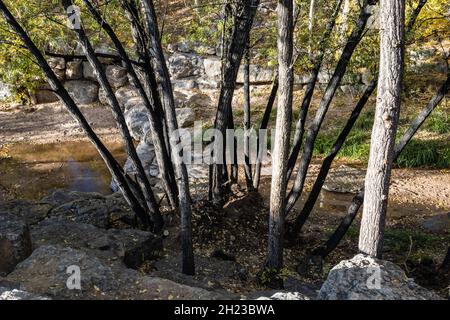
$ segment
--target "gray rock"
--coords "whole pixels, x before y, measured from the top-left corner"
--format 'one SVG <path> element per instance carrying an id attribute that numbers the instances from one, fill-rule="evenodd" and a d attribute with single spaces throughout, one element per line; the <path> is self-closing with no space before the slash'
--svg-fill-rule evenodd
<path id="1" fill-rule="evenodd" d="M 209 57 L 203 60 L 204 66 L 204 68 L 206 75 L 210 80 L 219 81 L 221 80 L 221 68 L 222 64 L 220 58 L 213 57 Z"/>
<path id="2" fill-rule="evenodd" d="M 2 82 L 0 82 L 0 101 L 3 101 L 8 99 L 12 97 L 12 94 L 10 85 L 6 84 Z"/>
<path id="3" fill-rule="evenodd" d="M 2 213 L 0 216 L 0 276 L 6 275 L 12 271 L 17 264 L 27 258 L 32 253 L 32 245 L 28 225 L 12 214 Z"/>
<path id="4" fill-rule="evenodd" d="M 146 134 L 150 129 L 149 114 L 144 105 L 138 105 L 130 109 L 125 112 L 125 119 L 128 127 L 133 138 L 139 141 L 143 140 Z"/>
<path id="5" fill-rule="evenodd" d="M 95 81 L 97 81 L 97 74 L 90 64 L 90 63 L 86 61 L 84 62 L 83 63 L 83 78 Z"/>
<path id="6" fill-rule="evenodd" d="M 168 59 L 169 69 L 171 75 L 173 79 L 181 79 L 193 76 L 195 76 L 197 68 L 196 65 L 196 58 L 186 54 L 175 53 Z"/>
<path id="7" fill-rule="evenodd" d="M 401 268 L 391 262 L 372 258 L 359 253 L 351 259 L 342 261 L 331 270 L 327 279 L 320 290 L 318 297 L 321 300 L 440 300 L 442 298 L 430 291 L 417 285 L 412 279 L 409 279 Z"/>
<path id="8" fill-rule="evenodd" d="M 340 165 L 339 167 L 331 169 L 323 187 L 325 190 L 333 192 L 350 193 L 357 193 L 364 186 L 365 176 L 365 171 L 345 165 Z"/>
<path id="9" fill-rule="evenodd" d="M 14 200 L 0 204 L 0 214 L 5 214 L 9 213 L 17 217 L 29 225 L 33 225 L 46 218 L 50 212 L 53 206 L 51 204 L 44 201 L 40 202 L 35 202 L 24 200 Z"/>
<path id="10" fill-rule="evenodd" d="M 147 175 L 150 179 L 151 184 L 155 185 L 156 181 L 153 178 L 159 177 L 159 168 L 155 163 L 156 161 L 154 148 L 152 144 L 148 144 L 144 141 L 141 141 L 137 147 L 136 150 L 140 159 L 145 170 Z M 125 163 L 124 167 L 124 171 L 133 177 L 138 174 L 133 164 L 132 159 L 128 158 Z M 111 185 L 111 189 L 114 191 L 118 191 L 118 187 L 116 182 L 113 178 Z"/>
<path id="11" fill-rule="evenodd" d="M 135 268 L 139 267 L 145 261 L 157 258 L 162 250 L 162 240 L 149 232 L 135 229 L 110 229 L 106 230 L 98 228 L 92 225 L 65 221 L 56 221 L 48 219 L 33 227 L 31 233 L 32 239 L 35 246 L 52 245 L 63 244 L 75 249 L 90 249 L 96 256 L 101 258 L 105 256 L 105 253 L 109 253 L 121 259 L 128 267 Z"/>
<path id="12" fill-rule="evenodd" d="M 51 57 L 47 59 L 47 61 L 49 65 L 52 70 L 64 70 L 66 67 L 66 63 L 64 58 L 55 57 Z"/>
<path id="13" fill-rule="evenodd" d="M 42 296 L 37 295 L 24 291 L 16 289 L 12 289 L 1 287 L 0 288 L 0 301 L 3 300 L 50 300 L 49 298 Z"/>
<path id="14" fill-rule="evenodd" d="M 140 99 L 140 95 L 138 91 L 134 86 L 130 85 L 119 88 L 115 93 L 116 97 L 120 105 L 125 107 L 126 104 L 132 99 Z"/>
<path id="15" fill-rule="evenodd" d="M 80 60 L 73 60 L 75 61 L 71 61 L 67 62 L 66 69 L 66 79 L 71 80 L 78 80 L 82 78 L 83 76 L 83 62 Z"/>
<path id="16" fill-rule="evenodd" d="M 119 273 L 112 272 L 114 267 L 109 265 L 96 257 L 91 253 L 67 247 L 55 246 L 41 246 L 34 251 L 30 257 L 18 265 L 14 271 L 8 276 L 7 280 L 19 282 L 25 291 L 33 292 L 42 295 L 47 295 L 53 298 L 60 299 L 78 299 L 83 298 L 98 299 L 107 298 L 111 292 L 119 290 L 120 287 L 125 287 L 129 281 L 134 281 L 136 277 L 135 272 L 127 273 L 125 268 Z M 71 274 L 67 273 L 70 266 L 76 266 L 80 269 L 81 290 L 73 289 L 69 289 L 67 285 L 68 280 Z"/>
<path id="17" fill-rule="evenodd" d="M 195 121 L 195 113 L 193 109 L 189 108 L 177 108 L 176 111 L 177 119 L 179 128 L 184 128 L 189 127 L 193 125 Z"/>
<path id="18" fill-rule="evenodd" d="M 373 80 L 373 76 L 369 69 L 365 68 L 362 70 L 361 71 L 361 82 L 365 85 L 369 85 L 372 80 Z"/>
<path id="19" fill-rule="evenodd" d="M 125 111 L 127 111 L 137 106 L 141 107 L 145 107 L 142 99 L 139 95 L 139 97 L 133 97 L 129 99 L 124 103 L 124 107 Z"/>
<path id="20" fill-rule="evenodd" d="M 52 103 L 60 100 L 58 98 L 53 91 L 46 89 L 38 89 L 35 93 L 36 102 L 37 104 Z"/>
<path id="21" fill-rule="evenodd" d="M 123 265 L 97 258 L 93 253 L 68 247 L 54 246 L 41 246 L 26 260 L 17 266 L 16 270 L 8 276 L 8 280 L 20 282 L 23 290 L 57 299 L 182 299 L 229 299 L 229 295 L 176 283 L 172 281 L 156 277 L 142 276 L 135 270 L 127 268 Z M 66 272 L 69 266 L 78 266 L 80 270 L 81 290 L 75 289 L 71 290 L 66 286 L 70 275 Z"/>
<path id="22" fill-rule="evenodd" d="M 210 96 L 203 93 L 197 93 L 199 92 L 192 94 L 189 98 L 185 100 L 186 105 L 190 107 L 196 107 L 194 106 L 203 107 L 208 107 L 213 106 L 214 103 Z"/>
<path id="23" fill-rule="evenodd" d="M 258 65 L 250 65 L 250 82 L 253 83 L 267 83 L 273 81 L 274 74 L 274 70 L 272 69 L 264 68 Z M 243 83 L 244 81 L 244 68 L 245 67 L 241 66 L 238 73 L 237 80 L 238 83 Z"/>
<path id="24" fill-rule="evenodd" d="M 196 79 L 188 78 L 184 79 L 173 80 L 172 83 L 174 90 L 189 91 L 198 88 L 198 84 Z"/>
<path id="25" fill-rule="evenodd" d="M 318 75 L 318 82 L 321 84 L 327 84 L 330 80 L 332 76 L 332 71 L 328 70 L 321 70 Z"/>
<path id="26" fill-rule="evenodd" d="M 98 86 L 95 82 L 84 80 L 73 80 L 65 82 L 65 87 L 69 93 L 76 103 L 81 104 L 90 104 L 98 101 L 98 94 L 99 90 Z"/>
<path id="27" fill-rule="evenodd" d="M 121 67 L 112 65 L 110 65 L 106 67 L 106 75 L 109 82 L 111 86 L 115 89 L 117 89 L 124 86 L 129 83 L 128 82 L 128 77 L 126 68 Z"/>

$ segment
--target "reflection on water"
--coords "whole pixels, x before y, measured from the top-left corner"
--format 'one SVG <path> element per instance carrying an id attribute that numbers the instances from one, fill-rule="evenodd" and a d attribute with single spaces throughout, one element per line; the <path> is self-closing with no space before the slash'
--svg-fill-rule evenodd
<path id="1" fill-rule="evenodd" d="M 67 142 L 59 144 L 34 145 L 30 144 L 17 144 L 8 146 L 8 153 L 10 157 L 0 160 L 0 200 L 9 200 L 18 198 L 36 200 L 48 195 L 51 190 L 63 188 L 75 191 L 110 193 L 109 186 L 111 180 L 109 172 L 100 156 L 90 142 Z M 124 162 L 126 156 L 120 143 L 107 143 L 107 146 L 120 163 Z"/>

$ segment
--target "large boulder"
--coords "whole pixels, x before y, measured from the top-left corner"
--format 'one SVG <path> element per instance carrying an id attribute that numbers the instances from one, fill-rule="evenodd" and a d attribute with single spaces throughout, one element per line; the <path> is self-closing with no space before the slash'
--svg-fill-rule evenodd
<path id="1" fill-rule="evenodd" d="M 73 80 L 65 82 L 65 86 L 66 89 L 77 104 L 90 104 L 96 102 L 98 99 L 98 93 L 99 89 L 97 84 L 95 82 L 84 80 Z"/>
<path id="2" fill-rule="evenodd" d="M 372 258 L 362 254 L 359 254 L 351 259 L 342 261 L 331 270 L 327 279 L 320 290 L 318 297 L 321 300 L 437 300 L 442 299 L 437 295 L 418 285 L 411 279 L 407 277 L 403 270 L 392 262 Z"/>
<path id="3" fill-rule="evenodd" d="M 25 200 L 13 200 L 0 204 L 0 215 L 9 213 L 19 218 L 23 221 L 29 225 L 35 224 L 46 218 L 50 212 L 53 206 L 49 203 L 44 201 L 38 202 L 29 201 Z"/>
<path id="4" fill-rule="evenodd" d="M 206 299 L 229 299 L 229 295 L 176 283 L 172 281 L 155 277 L 143 276 L 135 270 L 126 267 L 113 261 L 109 262 L 98 258 L 91 252 L 67 247 L 49 245 L 38 247 L 30 257 L 18 265 L 14 272 L 8 276 L 7 280 L 21 283 L 21 289 L 27 291 L 57 299 L 188 299 L 193 300 Z M 81 290 L 66 284 L 72 284 L 73 277 L 78 275 L 73 273 L 78 267 L 80 272 Z"/>
<path id="5" fill-rule="evenodd" d="M 110 196 L 105 196 L 95 193 L 70 192 L 65 196 L 56 203 L 55 206 L 48 215 L 51 220 L 70 221 L 91 224 L 100 228 L 109 228 L 111 224 L 111 217 L 115 216 L 127 211 L 127 208 L 122 199 Z M 64 193 L 58 191 L 53 194 L 56 194 Z M 53 196 L 58 198 L 58 195 Z"/>
<path id="6" fill-rule="evenodd" d="M 146 134 L 150 129 L 149 114 L 145 106 L 141 104 L 130 109 L 125 112 L 125 117 L 126 123 L 128 127 L 133 138 L 139 141 L 143 140 Z"/>
<path id="7" fill-rule="evenodd" d="M 83 62 L 80 60 L 73 60 L 75 61 L 71 61 L 67 62 L 66 69 L 66 79 L 71 80 L 78 80 L 82 78 L 83 76 Z"/>
<path id="8" fill-rule="evenodd" d="M 124 86 L 129 83 L 128 82 L 128 76 L 126 68 L 118 66 L 112 65 L 110 65 L 106 67 L 106 75 L 109 82 L 111 86 L 115 89 L 117 89 Z"/>
<path id="9" fill-rule="evenodd" d="M 109 254 L 116 256 L 122 260 L 128 267 L 135 268 L 139 267 L 145 261 L 157 258 L 162 250 L 162 239 L 149 232 L 135 229 L 101 229 L 92 225 L 66 221 L 57 221 L 48 219 L 33 227 L 31 233 L 32 239 L 35 246 L 52 245 L 63 244 L 75 249 L 88 249 L 95 253 L 97 257 L 109 257 Z"/>
<path id="10" fill-rule="evenodd" d="M 83 78 L 95 81 L 97 81 L 97 74 L 89 62 L 85 61 L 84 63 L 83 61 Z"/>
<path id="11" fill-rule="evenodd" d="M 139 92 L 136 87 L 135 87 L 131 85 L 127 85 L 120 88 L 115 92 L 116 97 L 118 101 L 121 106 L 125 106 L 129 100 L 136 98 L 140 100 L 140 96 Z"/>
<path id="12" fill-rule="evenodd" d="M 17 217 L 11 214 L 5 213 L 0 213 L 0 276 L 3 276 L 11 272 L 17 264 L 27 258 L 32 253 L 32 245 L 28 225 Z"/>

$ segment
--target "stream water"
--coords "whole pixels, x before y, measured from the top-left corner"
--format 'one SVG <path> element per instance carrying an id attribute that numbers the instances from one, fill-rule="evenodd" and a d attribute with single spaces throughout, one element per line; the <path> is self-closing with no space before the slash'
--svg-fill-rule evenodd
<path id="1" fill-rule="evenodd" d="M 110 193 L 109 186 L 111 180 L 109 172 L 94 147 L 88 142 L 68 142 L 57 144 L 34 145 L 30 144 L 16 144 L 8 146 L 3 152 L 8 154 L 9 156 L 0 160 L 0 200 L 6 200 L 18 198 L 33 200 L 37 200 L 47 195 L 53 190 L 62 188 L 73 191 Z M 120 143 L 111 143 L 106 146 L 121 163 L 125 162 L 126 156 Z"/>

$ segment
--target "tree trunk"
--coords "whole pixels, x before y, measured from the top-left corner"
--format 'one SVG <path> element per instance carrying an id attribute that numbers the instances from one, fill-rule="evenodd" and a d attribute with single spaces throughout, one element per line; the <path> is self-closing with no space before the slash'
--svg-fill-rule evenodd
<path id="1" fill-rule="evenodd" d="M 373 1 L 365 0 L 364 6 L 362 8 L 355 28 L 352 32 L 335 69 L 333 76 L 329 82 L 313 121 L 309 129 L 306 137 L 305 146 L 302 154 L 301 161 L 295 180 L 294 185 L 288 196 L 287 213 L 291 210 L 302 193 L 304 184 L 309 166 L 312 157 L 314 144 L 326 114 L 336 91 L 346 70 L 351 57 L 357 45 L 360 41 L 368 19 L 371 15 L 370 11 L 370 7 Z"/>
<path id="2" fill-rule="evenodd" d="M 250 49 L 248 45 L 245 53 L 244 74 L 244 128 L 245 132 L 244 137 L 244 154 L 245 160 L 244 167 L 247 191 L 253 191 L 252 168 L 250 162 L 250 144 L 249 137 L 251 126 L 251 119 L 250 82 Z"/>
<path id="3" fill-rule="evenodd" d="M 289 143 L 292 111 L 293 89 L 293 70 L 292 66 L 293 50 L 293 0 L 279 0 L 277 9 L 278 21 L 278 34 L 277 38 L 278 58 L 279 88 L 274 149 L 272 160 L 272 175 L 270 205 L 269 233 L 268 244 L 268 254 L 266 267 L 270 270 L 274 270 L 278 272 L 283 266 L 283 246 L 285 207 L 286 177 L 287 161 L 289 150 Z"/>
<path id="4" fill-rule="evenodd" d="M 319 72 L 321 68 L 325 53 L 326 47 L 331 35 L 342 4 L 342 0 L 338 0 L 333 15 L 327 24 L 326 29 L 319 43 L 319 50 L 317 56 L 312 58 L 315 62 L 310 77 L 309 81 L 306 87 L 305 93 L 300 107 L 300 111 L 296 126 L 292 145 L 293 145 L 289 158 L 288 165 L 288 181 L 290 178 L 302 145 L 306 119 L 317 81 Z"/>
<path id="5" fill-rule="evenodd" d="M 380 25 L 384 28 L 380 30 L 380 67 L 377 94 L 377 101 L 374 126 L 372 132 L 370 153 L 365 183 L 365 191 L 363 214 L 361 224 L 359 243 L 360 252 L 376 257 L 381 258 L 384 233 L 385 219 L 388 199 L 390 178 L 394 154 L 394 146 L 400 109 L 403 60 L 404 36 L 404 21 L 405 7 L 404 0 L 381 0 L 380 7 Z"/>
<path id="6" fill-rule="evenodd" d="M 237 9 L 230 41 L 225 57 L 223 76 L 217 111 L 215 121 L 215 127 L 225 138 L 232 110 L 231 104 L 234 92 L 237 75 L 244 51 L 248 42 L 250 31 L 252 26 L 255 13 L 260 1 L 258 0 L 247 1 L 239 0 L 236 5 Z M 223 178 L 224 164 L 218 163 L 214 163 L 212 173 L 212 191 L 211 189 L 212 200 L 217 203 L 223 203 L 223 189 L 226 181 Z"/>
<path id="7" fill-rule="evenodd" d="M 308 218 L 318 198 L 334 159 L 344 144 L 347 138 L 359 116 L 363 108 L 374 91 L 376 87 L 376 80 L 373 80 L 368 86 L 353 110 L 351 115 L 336 141 L 333 145 L 329 153 L 323 162 L 312 189 L 300 213 L 297 217 L 292 227 L 289 231 L 289 237 L 292 239 L 298 236 L 304 224 Z"/>
<path id="8" fill-rule="evenodd" d="M 264 155 L 265 148 L 260 148 L 260 135 L 262 130 L 266 130 L 270 119 L 270 117 L 276 97 L 279 86 L 278 74 L 276 74 L 273 81 L 268 101 L 262 118 L 257 137 L 257 158 L 256 162 L 254 175 L 253 182 L 254 189 L 259 189 L 262 162 Z"/>
<path id="9" fill-rule="evenodd" d="M 151 0 L 142 0 L 142 5 L 145 15 L 147 30 L 149 34 L 157 63 L 159 76 L 161 77 L 161 84 L 164 107 L 172 150 L 176 150 L 181 141 L 178 131 L 178 125 L 176 116 L 174 98 L 169 74 L 161 45 L 153 3 Z M 190 275 L 195 275 L 195 269 L 192 236 L 192 226 L 191 221 L 192 217 L 191 204 L 191 199 L 189 191 L 189 181 L 187 169 L 183 159 L 182 149 L 179 154 L 172 154 L 178 187 L 179 206 L 181 219 L 182 264 L 182 273 Z"/>
<path id="10" fill-rule="evenodd" d="M 315 0 L 310 0 L 309 12 L 308 23 L 309 44 L 309 46 L 308 51 L 310 56 L 312 55 L 313 39 L 313 32 L 315 13 Z"/>

